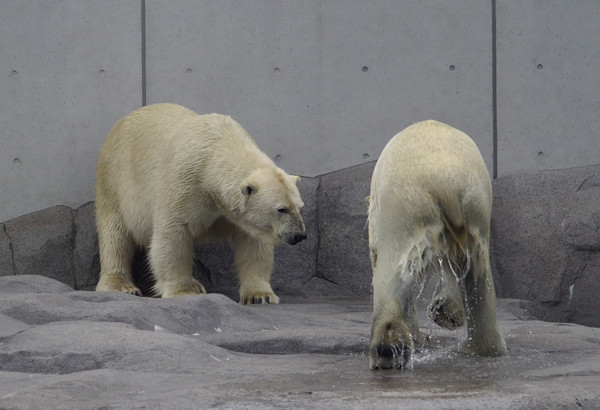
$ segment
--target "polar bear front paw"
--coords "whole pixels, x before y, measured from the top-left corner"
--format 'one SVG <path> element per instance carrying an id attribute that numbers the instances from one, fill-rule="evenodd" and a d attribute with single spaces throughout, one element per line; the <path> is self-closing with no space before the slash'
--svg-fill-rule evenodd
<path id="1" fill-rule="evenodd" d="M 162 298 L 167 298 L 185 295 L 190 294 L 205 294 L 207 293 L 204 287 L 200 282 L 193 278 L 190 282 L 173 284 L 170 284 L 159 286 L 159 284 L 155 285 L 156 293 L 160 294 Z"/>
<path id="2" fill-rule="evenodd" d="M 96 291 L 119 291 L 133 295 L 138 296 L 142 296 L 142 293 L 138 287 L 137 287 L 130 281 L 120 275 L 102 275 L 96 287 Z"/>
<path id="3" fill-rule="evenodd" d="M 240 296 L 240 305 L 257 304 L 279 304 L 279 297 L 272 292 L 250 292 Z"/>

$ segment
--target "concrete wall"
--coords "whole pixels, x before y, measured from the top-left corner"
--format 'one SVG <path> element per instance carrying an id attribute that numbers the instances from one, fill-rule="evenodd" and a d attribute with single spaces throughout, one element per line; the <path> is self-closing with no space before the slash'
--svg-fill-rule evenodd
<path id="1" fill-rule="evenodd" d="M 579 0 L 566 2 L 561 0 L 523 1 L 496 0 L 497 85 L 498 147 L 497 154 L 499 175 L 505 175 L 518 170 L 541 170 L 574 167 L 600 163 L 600 46 L 600 3 L 596 0 Z"/>
<path id="2" fill-rule="evenodd" d="M 600 163 L 600 139 L 597 128 L 600 111 L 600 43 L 600 3 L 594 0 L 563 2 L 558 0 L 486 1 L 311 0 L 279 2 L 264 0 L 176 0 L 167 2 L 136 0 L 34 0 L 0 3 L 0 221 L 58 204 L 76 207 L 93 199 L 94 166 L 99 148 L 111 125 L 128 112 L 146 103 L 176 101 L 200 112 L 230 113 L 248 129 L 262 148 L 286 170 L 309 177 L 375 160 L 389 138 L 409 124 L 429 117 L 444 121 L 470 134 L 477 143 L 492 174 L 505 175 L 520 170 L 562 168 Z"/>
<path id="3" fill-rule="evenodd" d="M 103 139 L 113 123 L 126 112 L 141 104 L 141 49 L 140 2 L 116 0 L 96 1 L 66 0 L 54 1 L 33 0 L 29 1 L 1 1 L 0 6 L 0 221 L 57 204 L 76 206 L 93 199 L 94 164 Z"/>

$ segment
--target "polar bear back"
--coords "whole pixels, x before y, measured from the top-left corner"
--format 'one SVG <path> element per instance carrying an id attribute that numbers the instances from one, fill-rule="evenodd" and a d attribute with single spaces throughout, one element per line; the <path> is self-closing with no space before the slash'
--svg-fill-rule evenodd
<path id="1" fill-rule="evenodd" d="M 411 225 L 398 228 L 407 229 L 415 229 L 415 221 L 421 220 L 423 224 L 427 224 L 440 217 L 440 208 L 453 225 L 460 226 L 467 222 L 471 225 L 476 225 L 485 231 L 489 228 L 492 198 L 491 183 L 486 166 L 476 145 L 466 134 L 448 125 L 432 120 L 427 120 L 409 126 L 390 140 L 384 149 L 376 165 L 372 179 L 372 192 L 379 204 L 384 204 L 384 209 L 393 209 L 404 218 L 391 218 L 400 222 L 405 221 Z M 466 214 L 472 221 L 463 221 Z"/>
<path id="2" fill-rule="evenodd" d="M 163 103 L 146 106 L 132 112 L 115 124 L 107 136 L 101 149 L 96 168 L 96 198 L 109 199 L 115 203 L 109 206 L 119 209 L 125 223 L 139 245 L 147 246 L 152 233 L 153 212 L 159 200 L 177 200 L 185 203 L 181 196 L 189 195 L 194 201 L 193 208 L 202 209 L 205 216 L 218 213 L 209 194 L 228 186 L 239 186 L 239 175 L 246 175 L 258 167 L 276 168 L 274 163 L 260 150 L 247 132 L 229 116 L 217 114 L 199 115 L 193 111 L 176 104 Z M 190 219 L 194 217 L 194 212 L 187 210 Z"/>

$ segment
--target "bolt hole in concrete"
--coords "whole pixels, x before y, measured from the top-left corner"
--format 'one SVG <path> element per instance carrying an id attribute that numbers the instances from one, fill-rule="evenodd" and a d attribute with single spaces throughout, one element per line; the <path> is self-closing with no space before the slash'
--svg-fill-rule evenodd
<path id="1" fill-rule="evenodd" d="M 279 154 L 275 155 L 274 160 L 275 162 L 279 162 L 281 160 L 281 156 L 282 155 Z"/>
<path id="2" fill-rule="evenodd" d="M 538 70 L 542 70 L 544 68 L 543 64 L 537 64 L 537 68 Z"/>
<path id="3" fill-rule="evenodd" d="M 21 160 L 18 158 L 14 158 L 13 160 L 13 164 L 18 165 L 20 165 L 21 164 Z"/>
<path id="4" fill-rule="evenodd" d="M 18 73 L 18 71 L 16 70 L 12 70 L 11 72 L 11 76 L 16 76 Z"/>
<path id="5" fill-rule="evenodd" d="M 281 71 L 281 69 L 277 67 L 276 68 L 275 66 L 274 71 L 275 74 L 279 74 Z"/>
<path id="6" fill-rule="evenodd" d="M 368 153 L 364 153 L 363 155 L 363 159 L 369 159 L 370 155 Z"/>
<path id="7" fill-rule="evenodd" d="M 187 68 L 186 71 L 187 74 L 192 73 L 193 70 L 191 68 Z"/>
<path id="8" fill-rule="evenodd" d="M 537 154 L 538 157 L 542 157 L 544 156 L 544 152 L 543 151 L 539 151 Z"/>
<path id="9" fill-rule="evenodd" d="M 104 69 L 100 69 L 98 73 L 98 74 L 102 76 L 105 75 L 106 71 Z"/>
<path id="10" fill-rule="evenodd" d="M 450 65 L 449 68 L 450 71 L 454 71 L 456 69 L 455 65 Z"/>
<path id="11" fill-rule="evenodd" d="M 369 68 L 367 66 L 363 66 L 362 69 L 363 72 L 367 72 Z"/>

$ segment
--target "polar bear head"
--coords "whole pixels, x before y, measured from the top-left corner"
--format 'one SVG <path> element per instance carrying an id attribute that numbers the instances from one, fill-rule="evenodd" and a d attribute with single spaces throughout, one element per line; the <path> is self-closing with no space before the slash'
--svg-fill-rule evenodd
<path id="1" fill-rule="evenodd" d="M 303 203 L 296 185 L 301 177 L 289 175 L 279 168 L 266 167 L 254 170 L 243 182 L 239 188 L 240 195 L 236 210 L 237 216 L 236 223 L 249 234 L 266 242 L 273 244 L 284 242 L 293 245 L 305 239 L 306 235 L 305 225 L 300 213 Z"/>

